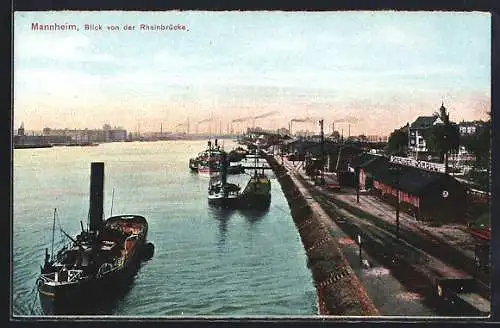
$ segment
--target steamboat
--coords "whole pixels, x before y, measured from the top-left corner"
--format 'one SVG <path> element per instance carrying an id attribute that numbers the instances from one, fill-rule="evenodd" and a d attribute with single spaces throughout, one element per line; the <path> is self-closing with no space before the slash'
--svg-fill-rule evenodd
<path id="1" fill-rule="evenodd" d="M 124 215 L 112 216 L 103 221 L 103 203 L 104 163 L 91 163 L 90 204 L 88 229 L 84 229 L 81 221 L 82 231 L 74 238 L 62 230 L 63 234 L 71 241 L 55 254 L 49 254 L 48 249 L 45 250 L 45 259 L 37 284 L 40 303 L 45 314 L 78 314 L 81 310 L 98 301 L 112 292 L 130 283 L 139 268 L 142 261 L 151 258 L 154 252 L 154 245 L 147 241 L 148 225 L 147 220 L 141 215 Z M 55 213 L 52 234 L 52 250 L 54 241 Z"/>
<path id="2" fill-rule="evenodd" d="M 227 178 L 229 162 L 227 158 L 227 154 L 222 151 L 220 163 L 221 169 L 220 175 L 211 178 L 209 182 L 208 193 L 208 203 L 213 206 L 231 208 L 237 207 L 239 200 L 240 193 L 240 188 L 237 184 L 227 182 Z"/>

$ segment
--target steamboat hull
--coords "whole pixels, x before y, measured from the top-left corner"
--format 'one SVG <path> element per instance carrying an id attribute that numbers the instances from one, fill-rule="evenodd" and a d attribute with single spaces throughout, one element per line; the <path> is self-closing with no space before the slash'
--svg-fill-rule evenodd
<path id="1" fill-rule="evenodd" d="M 116 294 L 128 284 L 128 280 L 133 276 L 132 268 L 130 267 L 100 278 L 76 282 L 72 284 L 56 285 L 51 285 L 43 283 L 39 284 L 38 289 L 40 302 L 43 312 L 48 315 L 83 314 L 88 311 L 92 311 L 92 307 L 94 307 L 104 299 L 111 297 Z"/>
<path id="2" fill-rule="evenodd" d="M 200 176 L 213 177 L 218 176 L 220 173 L 220 171 L 215 169 L 202 168 L 198 168 L 198 173 Z"/>
<path id="3" fill-rule="evenodd" d="M 249 209 L 264 209 L 269 207 L 271 202 L 271 195 L 269 194 L 265 195 L 257 194 L 251 194 L 247 195 L 242 195 L 239 201 L 240 208 Z"/>
<path id="4" fill-rule="evenodd" d="M 97 306 L 102 300 L 111 298 L 125 288 L 129 284 L 139 268 L 141 260 L 140 257 L 140 249 L 136 249 L 133 256 L 123 268 L 107 274 L 99 278 L 85 280 L 81 280 L 71 284 L 52 285 L 45 283 L 38 283 L 38 289 L 40 302 L 43 312 L 48 315 L 75 314 L 82 314 L 88 311 L 92 311 L 92 307 Z"/>
<path id="5" fill-rule="evenodd" d="M 117 269 L 104 274 L 100 277 L 90 277 L 86 279 L 77 280 L 71 283 L 64 283 L 56 284 L 49 282 L 45 282 L 40 278 L 37 282 L 37 286 L 41 307 L 43 312 L 48 315 L 79 314 L 84 314 L 88 311 L 92 312 L 95 308 L 99 306 L 103 300 L 112 300 L 114 296 L 125 289 L 129 284 L 138 271 L 141 263 L 144 257 L 144 251 L 147 238 L 147 231 L 148 227 L 145 219 L 137 217 L 131 220 L 121 220 L 120 217 L 113 217 L 107 220 L 107 223 L 139 222 L 144 224 L 144 232 L 137 241 L 133 249 L 121 267 Z"/>
<path id="6" fill-rule="evenodd" d="M 220 197 L 214 196 L 216 197 L 208 197 L 208 201 L 209 205 L 216 207 L 230 208 L 234 208 L 238 207 L 239 201 L 240 200 L 236 197 Z"/>

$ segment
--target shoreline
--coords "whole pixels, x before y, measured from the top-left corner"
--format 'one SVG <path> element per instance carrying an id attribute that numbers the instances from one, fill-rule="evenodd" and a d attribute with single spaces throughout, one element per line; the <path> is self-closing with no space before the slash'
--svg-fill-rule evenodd
<path id="1" fill-rule="evenodd" d="M 319 315 L 379 316 L 380 314 L 348 262 L 340 247 L 330 234 L 319 218 L 318 211 L 309 205 L 303 193 L 293 180 L 284 167 L 280 165 L 272 155 L 266 155 L 265 157 L 275 174 L 286 198 L 290 208 L 292 218 L 300 235 L 302 243 L 306 253 L 309 268 L 317 291 Z"/>

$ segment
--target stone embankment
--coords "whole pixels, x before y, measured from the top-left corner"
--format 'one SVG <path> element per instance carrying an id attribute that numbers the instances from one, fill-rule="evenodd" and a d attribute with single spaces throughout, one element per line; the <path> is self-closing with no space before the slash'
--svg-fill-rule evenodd
<path id="1" fill-rule="evenodd" d="M 339 246 L 320 219 L 316 208 L 311 207 L 308 201 L 284 167 L 271 155 L 264 155 L 267 161 L 273 170 L 279 182 L 290 207 L 292 217 L 299 233 L 308 259 L 308 266 L 311 271 L 318 295 L 319 315 L 363 316 L 375 316 L 380 315 L 358 278 L 344 256 Z"/>

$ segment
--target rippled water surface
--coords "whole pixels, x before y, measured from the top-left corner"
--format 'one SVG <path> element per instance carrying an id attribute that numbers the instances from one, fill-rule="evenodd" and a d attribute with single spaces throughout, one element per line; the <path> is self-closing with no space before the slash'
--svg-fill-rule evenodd
<path id="1" fill-rule="evenodd" d="M 54 207 L 57 208 L 58 225 L 72 236 L 80 231 L 80 221 L 87 222 L 90 182 L 90 162 L 102 160 L 105 164 L 105 216 L 109 216 L 113 204 L 113 214 L 138 214 L 147 217 L 149 225 L 149 240 L 155 244 L 155 256 L 141 267 L 132 285 L 111 303 L 99 310 L 97 314 L 156 317 L 161 316 L 307 316 L 316 314 L 315 293 L 310 271 L 306 268 L 306 256 L 290 215 L 287 203 L 276 180 L 271 172 L 272 200 L 269 211 L 262 213 L 214 210 L 208 207 L 206 196 L 208 179 L 189 172 L 188 160 L 206 147 L 206 141 L 161 141 L 101 144 L 97 147 L 58 147 L 42 149 L 22 149 L 14 151 L 12 296 L 13 294 L 13 315 L 40 315 L 40 308 L 34 286 L 46 247 L 50 250 Z M 230 175 L 229 180 L 243 187 L 249 175 Z M 230 150 L 237 145 L 226 139 L 224 148 Z M 56 232 L 56 241 L 60 239 L 60 233 Z"/>

